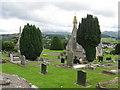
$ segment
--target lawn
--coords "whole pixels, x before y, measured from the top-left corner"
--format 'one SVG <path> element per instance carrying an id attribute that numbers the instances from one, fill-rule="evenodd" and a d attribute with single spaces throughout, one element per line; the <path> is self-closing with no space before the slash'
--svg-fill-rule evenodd
<path id="1" fill-rule="evenodd" d="M 53 50 L 45 49 L 41 52 L 44 53 L 61 53 L 66 51 L 64 50 Z"/>
<path id="2" fill-rule="evenodd" d="M 9 63 L 1 64 L 0 63 L 0 67 L 2 64 L 2 72 L 10 74 L 16 74 L 20 77 L 22 77 L 24 78 L 29 82 L 35 85 L 40 88 L 96 88 L 97 84 L 100 82 L 105 82 L 110 80 L 114 78 L 114 77 L 118 77 L 118 75 L 106 75 L 101 73 L 102 71 L 106 69 L 107 70 L 116 69 L 118 68 L 105 68 L 97 67 L 97 70 L 95 71 L 89 70 L 83 70 L 86 71 L 87 73 L 87 82 L 92 86 L 88 87 L 79 86 L 75 84 L 77 80 L 77 70 L 82 70 L 84 69 L 68 69 L 64 68 L 56 67 L 52 65 L 47 66 L 48 73 L 49 74 L 45 75 L 40 74 L 41 67 L 26 67 L 26 68 L 13 64 L 12 64 L 8 62 Z M 41 57 L 44 58 L 51 60 L 55 60 L 50 62 L 54 64 L 57 64 L 55 65 L 60 64 L 61 64 L 60 62 L 56 62 L 57 56 L 55 56 L 49 55 L 45 56 L 41 54 Z M 27 63 L 26 66 L 35 65 L 41 64 L 37 62 L 29 62 L 31 63 Z M 56 53 L 56 51 L 50 50 L 43 50 L 43 52 L 52 53 Z M 104 58 L 111 56 L 113 59 L 118 56 L 105 55 Z M 61 51 L 57 51 L 57 53 L 61 53 L 65 51 L 63 50 L 59 50 Z M 114 87 L 116 87 L 116 89 L 118 85 L 116 83 Z M 98 60 L 95 60 L 95 62 L 98 62 Z"/>
<path id="3" fill-rule="evenodd" d="M 118 43 L 118 41 L 114 38 L 101 38 L 102 43 L 103 42 L 112 43 Z"/>
<path id="4" fill-rule="evenodd" d="M 105 52 L 109 53 L 114 50 L 116 49 L 114 48 L 107 48 L 102 50 L 106 51 Z"/>
<path id="5" fill-rule="evenodd" d="M 74 69 L 68 69 L 57 67 L 50 65 L 52 66 L 47 66 L 48 71 L 48 75 L 43 75 L 39 74 L 40 70 L 40 67 L 31 67 L 27 68 L 21 67 L 17 65 L 9 63 L 6 63 L 2 65 L 2 72 L 10 74 L 16 74 L 20 77 L 26 78 L 25 79 L 28 81 L 37 86 L 41 88 L 62 88 L 60 87 L 67 88 L 83 88 L 82 86 L 78 86 L 74 84 L 76 81 L 77 76 L 76 73 L 77 75 L 77 70 L 81 70 L 82 69 L 78 69 L 72 70 Z M 88 83 L 92 86 L 88 88 L 95 88 L 98 83 L 101 82 L 110 81 L 108 80 L 115 78 L 113 77 L 117 77 L 117 75 L 104 75 L 100 73 L 100 72 L 105 69 L 103 68 L 97 68 L 97 71 L 85 70 L 87 73 L 87 79 Z M 9 65 L 9 69 L 8 67 Z"/>

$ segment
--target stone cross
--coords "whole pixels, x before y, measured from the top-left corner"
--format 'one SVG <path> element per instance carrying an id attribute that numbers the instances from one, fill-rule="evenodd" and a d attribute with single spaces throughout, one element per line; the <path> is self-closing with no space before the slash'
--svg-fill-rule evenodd
<path id="1" fill-rule="evenodd" d="M 68 51 L 67 54 L 67 66 L 68 66 L 72 67 L 73 65 L 73 52 L 72 51 Z"/>
<path id="2" fill-rule="evenodd" d="M 80 85 L 85 86 L 85 87 L 89 85 L 86 83 L 86 72 L 82 70 L 78 70 L 80 71 L 77 71 L 77 84 Z"/>
<path id="3" fill-rule="evenodd" d="M 41 73 L 43 74 L 47 74 L 46 68 L 47 70 L 47 68 L 45 64 L 41 64 Z"/>

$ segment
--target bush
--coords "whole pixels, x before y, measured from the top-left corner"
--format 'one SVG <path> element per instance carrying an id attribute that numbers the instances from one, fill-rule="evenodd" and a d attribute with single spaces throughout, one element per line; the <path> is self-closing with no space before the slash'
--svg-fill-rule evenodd
<path id="1" fill-rule="evenodd" d="M 5 51 L 14 51 L 15 44 L 9 41 L 3 41 L 2 44 L 2 50 Z"/>
<path id="2" fill-rule="evenodd" d="M 63 44 L 59 38 L 58 36 L 54 36 L 52 40 L 50 50 L 63 50 Z"/>

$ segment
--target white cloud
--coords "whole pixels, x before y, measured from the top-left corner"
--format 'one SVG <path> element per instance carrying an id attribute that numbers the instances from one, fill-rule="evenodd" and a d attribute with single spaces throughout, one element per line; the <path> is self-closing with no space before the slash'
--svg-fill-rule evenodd
<path id="1" fill-rule="evenodd" d="M 111 31 L 117 31 L 118 17 L 118 0 L 61 0 L 57 1 L 53 0 L 29 0 L 29 2 L 26 0 L 3 0 L 2 3 L 2 18 L 0 18 L 0 33 L 18 33 L 20 25 L 21 26 L 23 27 L 26 23 L 34 24 L 39 27 L 40 27 L 42 31 L 64 31 L 71 32 L 72 30 L 72 22 L 75 11 L 79 22 L 80 21 L 81 23 L 81 18 L 86 17 L 87 14 L 93 14 L 93 15 L 98 17 L 100 25 L 101 31 L 106 31 L 104 30 Z"/>

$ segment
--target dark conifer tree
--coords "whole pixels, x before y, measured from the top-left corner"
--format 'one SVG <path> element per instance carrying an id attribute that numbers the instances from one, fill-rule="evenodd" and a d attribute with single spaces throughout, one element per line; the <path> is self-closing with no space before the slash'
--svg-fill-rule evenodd
<path id="1" fill-rule="evenodd" d="M 63 50 L 63 44 L 59 38 L 58 36 L 54 36 L 52 40 L 50 50 Z"/>
<path id="2" fill-rule="evenodd" d="M 20 41 L 20 50 L 22 55 L 25 55 L 26 58 L 31 60 L 35 60 L 38 56 L 39 57 L 43 49 L 42 37 L 41 32 L 38 27 L 37 29 L 35 25 L 30 25 L 28 24 L 24 26 L 21 36 Z"/>
<path id="3" fill-rule="evenodd" d="M 98 18 L 97 17 L 93 17 L 93 16 L 88 14 L 87 17 L 88 18 L 82 18 L 81 24 L 80 22 L 79 25 L 77 33 L 77 40 L 78 44 L 82 45 L 82 46 L 84 49 L 86 53 L 87 60 L 90 62 L 94 60 L 96 56 L 96 45 L 97 47 L 100 42 L 101 38 L 100 26 L 99 25 Z"/>

